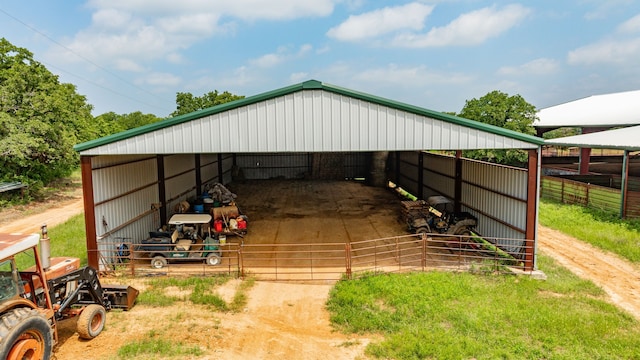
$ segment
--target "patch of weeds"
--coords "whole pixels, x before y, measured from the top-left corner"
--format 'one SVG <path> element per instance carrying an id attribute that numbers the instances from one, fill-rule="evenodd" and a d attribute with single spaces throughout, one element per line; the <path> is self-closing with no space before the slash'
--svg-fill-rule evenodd
<path id="1" fill-rule="evenodd" d="M 209 305 L 220 311 L 228 311 L 228 307 L 226 302 L 219 295 L 215 294 L 207 293 L 208 288 L 201 284 L 197 284 L 194 288 L 189 298 L 192 303 L 202 305 Z"/>
<path id="2" fill-rule="evenodd" d="M 184 358 L 190 356 L 202 356 L 205 352 L 197 346 L 190 346 L 186 345 L 181 342 L 177 342 L 172 339 L 168 340 L 157 338 L 155 334 L 151 334 L 144 339 L 127 343 L 118 350 L 118 358 L 123 359 L 128 359 L 140 356 L 149 355 L 155 358 L 167 358 Z"/>
<path id="3" fill-rule="evenodd" d="M 362 343 L 358 340 L 347 340 L 349 341 L 345 341 L 338 345 L 338 347 L 342 347 L 349 348 L 347 347 L 357 346 L 361 344 Z"/>
<path id="4" fill-rule="evenodd" d="M 247 291 L 253 287 L 255 283 L 255 278 L 247 278 L 241 282 L 235 294 L 231 303 L 230 303 L 228 308 L 230 311 L 237 312 L 241 311 L 246 305 L 248 301 Z"/>
<path id="5" fill-rule="evenodd" d="M 138 304 L 142 305 L 146 305 L 154 307 L 166 307 L 174 305 L 180 299 L 175 296 L 170 296 L 165 293 L 162 288 L 154 288 L 141 292 L 136 300 Z"/>

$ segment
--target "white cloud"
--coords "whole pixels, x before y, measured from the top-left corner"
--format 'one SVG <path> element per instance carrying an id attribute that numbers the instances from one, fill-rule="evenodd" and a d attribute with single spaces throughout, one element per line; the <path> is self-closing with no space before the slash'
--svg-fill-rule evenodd
<path id="1" fill-rule="evenodd" d="M 471 77 L 463 74 L 455 73 L 446 73 L 437 71 L 433 71 L 423 65 L 410 67 L 402 67 L 395 64 L 390 64 L 386 67 L 363 70 L 355 74 L 354 78 L 358 80 L 372 82 L 378 85 L 383 84 L 415 85 L 434 84 L 444 83 L 449 85 L 454 84 L 463 84 L 471 81 Z"/>
<path id="2" fill-rule="evenodd" d="M 495 37 L 515 26 L 519 23 L 530 13 L 529 9 L 517 4 L 512 4 L 498 10 L 495 6 L 485 8 L 461 15 L 446 26 L 434 28 L 425 34 L 407 33 L 399 35 L 394 39 L 393 43 L 395 46 L 416 48 L 426 47 L 458 45 L 459 46 L 477 45 L 482 43 L 490 38 Z"/>
<path id="3" fill-rule="evenodd" d="M 433 11 L 434 7 L 415 2 L 401 6 L 385 8 L 358 15 L 352 15 L 344 22 L 328 31 L 327 35 L 332 38 L 343 41 L 357 41 L 365 39 L 372 38 L 389 33 L 407 29 L 416 30 L 421 30 L 424 26 L 425 18 Z"/>
<path id="4" fill-rule="evenodd" d="M 177 2 L 172 0 L 89 0 L 87 7 L 93 10 L 92 23 L 63 44 L 74 53 L 58 48 L 53 48 L 47 57 L 56 59 L 57 63 L 80 62 L 82 58 L 89 59 L 107 68 L 117 63 L 126 65 L 119 68 L 138 71 L 147 62 L 158 59 L 168 59 L 172 62 L 179 60 L 179 51 L 186 49 L 198 42 L 217 34 L 232 33 L 237 27 L 236 20 L 276 20 L 326 16 L 332 13 L 335 0 L 300 1 L 296 0 L 274 0 L 267 2 L 260 0 L 239 0 L 222 2 L 205 0 L 185 0 Z"/>
<path id="5" fill-rule="evenodd" d="M 176 64 L 182 64 L 187 62 L 187 61 L 180 53 L 174 52 L 175 53 L 170 53 L 166 55 L 166 59 L 169 63 Z"/>
<path id="6" fill-rule="evenodd" d="M 309 80 L 309 74 L 306 72 L 298 72 L 290 75 L 290 81 L 293 83 L 299 83 L 304 81 Z"/>
<path id="7" fill-rule="evenodd" d="M 335 0 L 315 0 L 311 1 L 289 0 L 272 0 L 268 1 L 256 0 L 215 1 L 205 0 L 184 0 L 180 1 L 168 0 L 90 0 L 89 7 L 100 9 L 116 9 L 132 13 L 159 16 L 178 16 L 182 14 L 203 14 L 210 13 L 229 16 L 245 20 L 254 20 L 265 19 L 269 20 L 292 19 L 304 17 L 326 16 L 332 13 Z"/>
<path id="8" fill-rule="evenodd" d="M 617 30 L 621 33 L 631 33 L 631 34 L 640 32 L 640 14 L 639 14 L 624 22 L 624 23 L 618 26 Z"/>
<path id="9" fill-rule="evenodd" d="M 588 1 L 593 8 L 592 10 L 584 15 L 585 20 L 594 20 L 605 19 L 609 16 L 614 12 L 620 11 L 620 9 L 633 4 L 635 0 L 608 0 L 604 1 L 600 0 L 592 0 Z"/>
<path id="10" fill-rule="evenodd" d="M 637 59 L 640 58 L 640 38 L 633 39 L 613 40 L 605 40 L 578 48 L 569 52 L 567 60 L 569 64 L 574 65 L 614 64 L 622 64 L 626 63 L 637 64 Z"/>
<path id="11" fill-rule="evenodd" d="M 498 70 L 498 74 L 503 75 L 543 75 L 550 74 L 556 72 L 559 66 L 557 61 L 552 59 L 544 58 L 539 58 L 518 66 L 512 67 L 503 67 Z"/>
<path id="12" fill-rule="evenodd" d="M 119 70 L 122 70 L 132 72 L 143 72 L 145 69 L 136 62 L 132 61 L 128 59 L 116 59 L 115 62 L 115 68 Z"/>
<path id="13" fill-rule="evenodd" d="M 279 47 L 275 53 L 266 54 L 258 58 L 250 60 L 249 63 L 254 66 L 262 68 L 268 68 L 276 66 L 284 62 L 303 57 L 307 54 L 313 50 L 312 46 L 308 44 L 303 44 L 297 51 L 286 46 Z"/>

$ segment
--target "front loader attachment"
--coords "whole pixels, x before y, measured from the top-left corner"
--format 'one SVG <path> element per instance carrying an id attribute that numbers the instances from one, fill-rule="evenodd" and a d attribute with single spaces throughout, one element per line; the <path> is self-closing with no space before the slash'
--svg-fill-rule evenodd
<path id="1" fill-rule="evenodd" d="M 106 297 L 110 302 L 112 308 L 122 309 L 126 311 L 132 308 L 139 294 L 138 290 L 128 285 L 104 285 L 103 288 L 104 297 Z"/>

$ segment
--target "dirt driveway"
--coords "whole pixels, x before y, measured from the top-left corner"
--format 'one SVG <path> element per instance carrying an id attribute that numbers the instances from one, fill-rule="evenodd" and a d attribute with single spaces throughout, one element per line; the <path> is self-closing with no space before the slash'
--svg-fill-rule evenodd
<path id="1" fill-rule="evenodd" d="M 187 343 L 198 343 L 207 349 L 207 355 L 198 359 L 248 359 L 252 358 L 269 359 L 363 359 L 363 349 L 371 339 L 361 336 L 347 336 L 333 331 L 329 324 L 329 316 L 324 307 L 332 284 L 307 284 L 264 282 L 257 282 L 248 294 L 248 303 L 243 312 L 234 314 L 215 313 L 196 307 L 187 310 L 181 306 L 162 308 L 137 306 L 127 313 L 109 312 L 106 330 L 98 337 L 90 341 L 79 340 L 71 324 L 61 324 L 61 342 L 55 353 L 57 359 L 84 358 L 89 354 L 96 359 L 114 358 L 118 348 L 132 339 L 138 339 L 160 327 L 163 336 Z M 606 291 L 611 301 L 640 320 L 640 269 L 615 256 L 607 254 L 561 233 L 540 226 L 538 249 L 581 277 L 591 280 Z M 28 216 L 18 216 L 0 213 L 0 232 L 37 232 L 42 222 L 53 226 L 82 211 L 81 193 L 76 191 L 76 196 L 55 206 L 50 204 Z M 233 294 L 237 282 L 231 281 L 223 291 Z"/>

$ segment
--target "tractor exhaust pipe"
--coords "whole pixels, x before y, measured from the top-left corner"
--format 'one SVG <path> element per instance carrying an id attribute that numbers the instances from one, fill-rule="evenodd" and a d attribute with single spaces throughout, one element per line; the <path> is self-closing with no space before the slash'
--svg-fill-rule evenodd
<path id="1" fill-rule="evenodd" d="M 50 257 L 51 253 L 50 246 L 50 240 L 48 234 L 47 225 L 43 224 L 41 227 L 42 236 L 40 242 L 40 256 L 41 264 L 44 270 L 48 270 L 51 265 Z"/>

